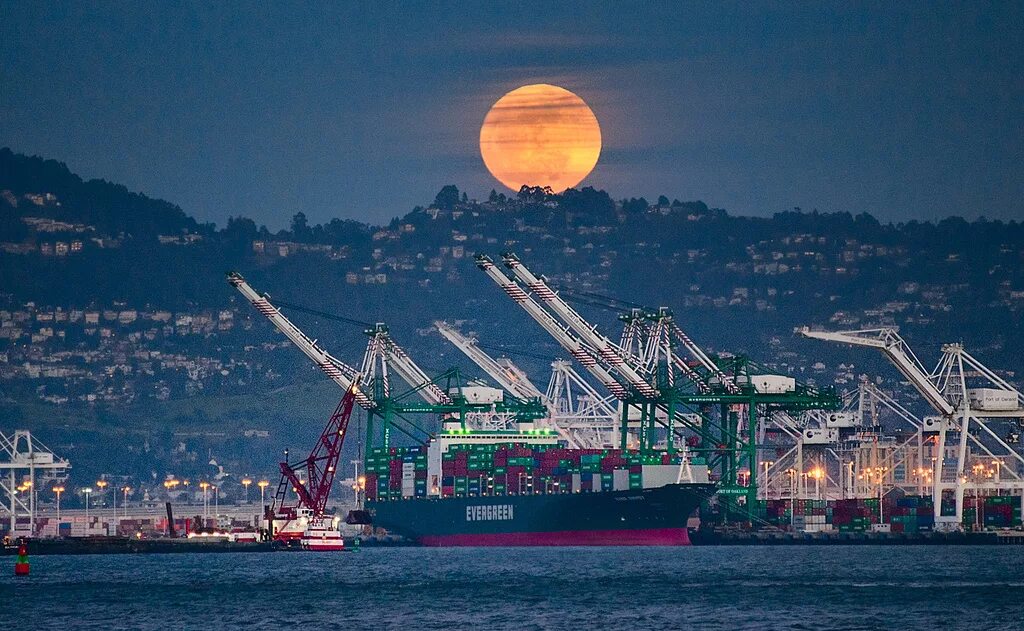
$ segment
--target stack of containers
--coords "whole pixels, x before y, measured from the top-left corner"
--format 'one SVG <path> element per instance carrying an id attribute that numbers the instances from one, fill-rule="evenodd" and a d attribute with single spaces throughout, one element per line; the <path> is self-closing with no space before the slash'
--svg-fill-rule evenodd
<path id="1" fill-rule="evenodd" d="M 794 503 L 787 499 L 774 499 L 763 502 L 763 518 L 771 524 L 780 527 L 790 525 L 792 513 L 791 511 Z"/>
<path id="2" fill-rule="evenodd" d="M 441 495 L 445 497 L 592 492 L 637 489 L 643 488 L 643 465 L 678 465 L 680 457 L 667 454 L 647 455 L 621 450 L 567 449 L 559 445 L 533 445 L 517 443 L 498 443 L 478 445 L 467 443 L 452 445 L 442 454 Z M 373 449 L 366 463 L 366 496 L 369 501 L 427 496 L 427 468 L 426 447 Z"/>
<path id="3" fill-rule="evenodd" d="M 817 532 L 831 529 L 831 511 L 826 500 L 806 500 L 797 500 L 794 504 L 794 513 L 792 517 L 792 521 L 795 529 L 807 532 Z"/>
<path id="4" fill-rule="evenodd" d="M 896 533 L 913 533 L 931 529 L 934 525 L 933 507 L 931 497 L 907 496 L 898 499 L 893 503 L 887 503 L 884 511 L 885 519 L 890 525 L 890 531 Z"/>
<path id="5" fill-rule="evenodd" d="M 994 496 L 985 498 L 984 507 L 984 524 L 986 528 L 1007 528 L 1021 525 L 1021 498 L 1017 496 Z"/>
<path id="6" fill-rule="evenodd" d="M 427 497 L 427 456 L 425 447 L 400 447 L 387 450 L 380 448 L 373 449 L 367 459 L 365 471 L 365 488 L 366 498 L 371 501 L 415 497 Z"/>
<path id="7" fill-rule="evenodd" d="M 836 500 L 832 505 L 832 525 L 841 532 L 862 532 L 867 531 L 871 524 L 877 522 L 878 512 L 876 499 L 874 508 L 868 504 L 868 500 L 860 499 L 849 499 L 845 500 Z"/>

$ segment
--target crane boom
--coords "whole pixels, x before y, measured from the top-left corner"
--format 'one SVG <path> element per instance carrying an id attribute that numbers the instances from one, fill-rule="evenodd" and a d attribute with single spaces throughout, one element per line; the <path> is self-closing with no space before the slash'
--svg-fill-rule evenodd
<path id="1" fill-rule="evenodd" d="M 536 398 L 544 399 L 544 394 L 531 382 L 523 371 L 510 362 L 506 366 L 500 363 L 478 347 L 476 340 L 464 335 L 453 327 L 442 321 L 433 323 L 443 337 L 453 344 L 478 366 L 508 392 L 521 399 Z"/>
<path id="2" fill-rule="evenodd" d="M 299 505 L 310 509 L 314 516 L 320 517 L 325 513 L 327 502 L 336 473 L 338 463 L 350 420 L 355 399 L 355 389 L 350 389 L 340 402 L 309 456 L 296 464 L 281 462 L 279 466 L 282 474 L 282 483 L 286 480 L 298 497 Z M 284 508 L 278 501 L 282 502 L 287 493 L 275 499 L 276 508 Z M 308 483 L 304 483 L 297 473 L 304 469 Z"/>
<path id="3" fill-rule="evenodd" d="M 895 328 L 887 328 L 832 332 L 810 330 L 809 327 L 803 327 L 797 331 L 804 337 L 877 349 L 881 351 L 899 371 L 918 391 L 937 412 L 945 416 L 954 415 L 954 408 L 930 378 L 928 373 Z"/>
<path id="4" fill-rule="evenodd" d="M 577 312 L 563 300 L 541 279 L 535 275 L 513 254 L 504 254 L 503 259 L 504 263 L 515 275 L 521 281 L 558 315 L 587 344 L 598 352 L 601 358 L 626 379 L 628 383 L 645 397 L 655 398 L 658 394 L 654 387 L 635 370 L 631 362 L 627 362 L 627 353 L 620 347 L 603 335 L 598 332 L 596 327 L 588 322 Z M 628 356 L 628 359 L 639 365 L 640 361 Z"/>
<path id="5" fill-rule="evenodd" d="M 353 391 L 356 402 L 367 411 L 376 407 L 375 402 L 359 389 L 359 372 L 330 354 L 319 346 L 316 341 L 306 335 L 277 309 L 269 300 L 266 295 L 261 295 L 252 288 L 238 272 L 229 272 L 227 276 L 228 282 L 234 287 L 263 315 L 296 346 L 314 362 L 322 371 L 345 391 Z"/>
<path id="6" fill-rule="evenodd" d="M 385 351 L 395 372 L 412 387 L 417 388 L 417 392 L 429 403 L 433 405 L 450 405 L 452 401 L 451 397 L 439 386 L 413 361 L 409 355 L 388 336 L 385 342 Z"/>
<path id="7" fill-rule="evenodd" d="M 740 389 L 732 378 L 723 372 L 713 360 L 673 321 L 669 321 L 667 325 L 670 331 L 689 353 L 706 369 L 718 378 L 726 389 L 733 394 L 739 393 Z M 675 362 L 678 364 L 685 365 L 685 362 Z"/>
<path id="8" fill-rule="evenodd" d="M 577 338 L 561 326 L 559 322 L 538 304 L 514 281 L 501 272 L 490 258 L 485 255 L 477 255 L 476 265 L 482 270 L 554 338 L 610 392 L 618 398 L 626 398 L 628 391 L 604 367 L 600 365 L 590 349 Z"/>

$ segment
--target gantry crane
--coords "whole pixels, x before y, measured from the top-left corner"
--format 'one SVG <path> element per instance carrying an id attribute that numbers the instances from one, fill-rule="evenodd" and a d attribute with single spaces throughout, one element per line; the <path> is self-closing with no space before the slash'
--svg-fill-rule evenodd
<path id="1" fill-rule="evenodd" d="M 28 430 L 16 430 L 8 436 L 0 431 L 0 494 L 6 495 L 0 503 L 0 515 L 7 513 L 11 535 L 35 536 L 35 516 L 38 494 L 41 481 L 58 478 L 65 475 L 71 465 L 68 460 L 58 457 Z M 18 531 L 18 517 L 29 517 L 29 532 Z"/>
<path id="2" fill-rule="evenodd" d="M 1007 490 L 1021 493 L 1021 500 L 1024 505 L 1024 477 L 1021 473 L 1024 457 L 989 426 L 994 419 L 1024 419 L 1024 398 L 1018 390 L 967 352 L 960 343 L 942 345 L 942 356 L 933 371 L 927 370 L 894 327 L 835 332 L 816 331 L 804 326 L 797 331 L 805 337 L 880 350 L 938 414 L 940 418 L 925 422 L 937 434 L 934 451 L 933 485 L 932 494 L 937 527 L 959 528 L 962 523 L 965 490 L 972 489 L 977 492 Z M 968 468 L 972 445 L 994 461 L 1009 457 L 1015 466 L 999 466 L 999 479 L 970 479 Z M 946 490 L 953 490 L 955 501 L 955 517 L 946 520 L 941 513 L 942 493 Z M 946 438 L 954 435 L 958 438 L 955 461 L 951 471 L 946 468 Z M 984 435 L 988 443 L 982 441 L 976 434 Z M 990 443 L 1000 454 L 994 453 Z M 1005 474 L 1011 479 L 1001 479 Z"/>
<path id="3" fill-rule="evenodd" d="M 343 390 L 347 392 L 360 384 L 360 372 L 333 356 L 318 345 L 316 340 L 309 338 L 271 303 L 266 295 L 258 294 L 238 272 L 229 272 L 227 276 L 228 282 L 234 287 L 263 315 L 296 346 L 304 353 L 330 378 Z M 366 410 L 371 410 L 377 406 L 361 389 L 357 387 L 355 396 L 358 404 Z"/>
<path id="4" fill-rule="evenodd" d="M 369 337 L 361 368 L 357 370 L 326 351 L 281 313 L 266 294 L 261 294 L 251 287 L 238 272 L 228 272 L 227 279 L 248 301 L 340 387 L 346 392 L 352 392 L 355 402 L 367 412 L 366 449 L 370 451 L 375 424 L 379 421 L 385 447 L 390 444 L 390 433 L 393 427 L 420 443 L 433 434 L 411 418 L 415 415 L 438 415 L 444 418 L 458 417 L 464 429 L 474 423 L 513 422 L 544 417 L 544 409 L 538 401 L 513 398 L 495 402 L 469 402 L 462 394 L 463 385 L 458 370 L 450 370 L 432 380 L 391 337 L 386 325 L 378 323 L 366 327 L 364 333 Z M 408 385 L 408 389 L 396 392 L 391 379 L 393 373 Z M 288 305 L 320 316 L 354 322 L 350 319 Z M 423 404 L 409 401 L 412 397 L 422 399 Z"/>
<path id="5" fill-rule="evenodd" d="M 509 360 L 505 359 L 499 360 L 494 359 L 479 347 L 476 339 L 464 335 L 455 328 L 443 321 L 434 321 L 435 327 L 442 336 L 462 352 L 509 393 L 521 398 L 541 398 L 545 395 L 531 382 L 525 372 Z"/>
<path id="6" fill-rule="evenodd" d="M 756 477 L 748 474 L 758 469 L 757 442 L 758 413 L 769 418 L 773 410 L 834 409 L 841 403 L 835 394 L 794 383 L 783 391 L 773 391 L 752 379 L 759 367 L 742 356 L 720 363 L 708 356 L 673 322 L 669 310 L 654 311 L 653 318 L 637 313 L 627 324 L 622 343 L 617 345 L 566 303 L 543 279 L 531 272 L 515 254 L 503 254 L 502 261 L 509 272 L 503 272 L 488 255 L 477 255 L 477 265 L 621 402 L 620 446 L 625 448 L 627 432 L 633 421 L 638 421 L 640 450 L 650 450 L 654 446 L 656 425 L 667 429 L 667 449 L 672 452 L 679 424 L 695 432 L 701 438 L 698 452 L 708 457 L 710 465 L 717 465 L 721 475 L 721 494 L 746 497 L 751 512 L 756 500 Z M 684 348 L 696 362 L 691 366 L 674 352 L 676 348 Z M 674 382 L 673 369 L 690 378 L 690 384 Z M 744 464 L 748 469 L 746 486 L 739 483 Z"/>

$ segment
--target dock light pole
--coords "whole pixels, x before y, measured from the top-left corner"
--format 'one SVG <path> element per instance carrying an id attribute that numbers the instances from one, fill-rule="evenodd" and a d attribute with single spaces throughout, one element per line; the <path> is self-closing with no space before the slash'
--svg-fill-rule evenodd
<path id="1" fill-rule="evenodd" d="M 109 484 L 105 479 L 101 479 L 96 482 L 96 486 L 100 489 L 99 493 L 103 493 L 108 485 Z M 114 521 L 116 525 L 116 491 L 113 493 Z M 115 524 L 115 526 L 115 536 L 117 529 Z M 103 511 L 100 511 L 101 516 Z"/>
<path id="2" fill-rule="evenodd" d="M 208 519 L 208 491 L 210 484 L 205 481 L 200 482 L 200 487 L 203 492 L 204 511 L 203 513 L 204 521 Z"/>
<path id="3" fill-rule="evenodd" d="M 816 500 L 821 500 L 820 480 L 824 477 L 824 473 L 823 469 L 818 465 L 807 474 L 815 480 L 815 496 Z"/>
<path id="4" fill-rule="evenodd" d="M 216 485 L 212 485 L 212 489 L 214 493 L 215 507 L 215 518 L 219 518 L 219 490 Z"/>
<path id="5" fill-rule="evenodd" d="M 249 505 L 249 486 L 252 484 L 253 480 L 247 477 L 240 480 L 245 489 L 245 503 Z"/>
<path id="6" fill-rule="evenodd" d="M 764 499 L 770 499 L 769 472 L 770 467 L 775 464 L 773 461 L 766 461 L 761 464 L 764 466 L 764 484 L 765 492 Z"/>
<path id="7" fill-rule="evenodd" d="M 60 521 L 60 502 L 62 493 L 66 490 L 64 486 L 54 486 L 52 489 L 56 496 L 56 516 L 59 523 Z"/>
<path id="8" fill-rule="evenodd" d="M 89 502 L 90 496 L 93 491 L 92 487 L 87 487 L 82 490 L 86 499 L 85 506 L 85 510 L 86 524 L 89 525 Z"/>
<path id="9" fill-rule="evenodd" d="M 127 518 L 127 509 L 128 499 L 129 493 L 133 490 L 129 486 L 125 486 L 121 489 L 124 494 L 123 509 L 123 514 L 124 518 Z"/>
<path id="10" fill-rule="evenodd" d="M 261 480 L 256 484 L 260 488 L 261 498 L 261 506 L 265 506 L 265 490 L 269 485 L 269 481 L 265 480 Z"/>

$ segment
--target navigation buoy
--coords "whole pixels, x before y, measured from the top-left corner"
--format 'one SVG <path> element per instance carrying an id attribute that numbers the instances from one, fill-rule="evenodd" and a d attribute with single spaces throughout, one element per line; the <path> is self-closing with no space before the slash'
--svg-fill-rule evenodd
<path id="1" fill-rule="evenodd" d="M 27 544 L 23 538 L 19 544 L 18 555 L 15 565 L 15 576 L 25 576 L 29 575 L 30 567 L 28 560 Z"/>

